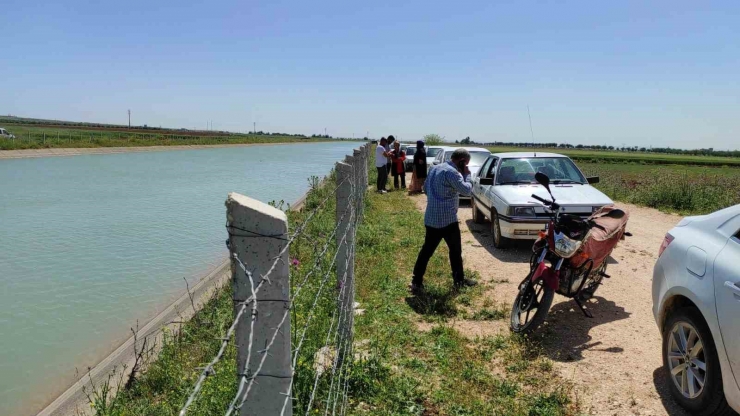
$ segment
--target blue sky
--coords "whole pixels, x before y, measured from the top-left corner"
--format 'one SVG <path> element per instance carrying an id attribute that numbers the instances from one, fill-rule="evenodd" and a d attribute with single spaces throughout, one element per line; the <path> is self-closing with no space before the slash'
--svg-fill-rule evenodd
<path id="1" fill-rule="evenodd" d="M 216 1 L 188 4 L 178 1 L 95 2 L 91 1 L 39 2 L 5 0 L 0 42 L 4 63 L 0 69 L 0 114 L 124 124 L 130 107 L 134 124 L 205 129 L 210 120 L 217 129 L 247 131 L 256 120 L 258 130 L 298 133 L 328 133 L 335 136 L 395 135 L 410 141 L 435 132 L 452 140 L 469 136 L 475 140 L 531 141 L 526 105 L 530 105 L 535 141 L 650 146 L 740 148 L 740 2 L 676 1 L 562 2 L 388 2 Z"/>

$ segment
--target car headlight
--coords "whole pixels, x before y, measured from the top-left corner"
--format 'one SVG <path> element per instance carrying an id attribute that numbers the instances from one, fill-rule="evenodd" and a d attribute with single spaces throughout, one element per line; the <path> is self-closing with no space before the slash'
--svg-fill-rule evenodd
<path id="1" fill-rule="evenodd" d="M 564 234 L 557 231 L 554 236 L 555 245 L 554 250 L 556 254 L 563 258 L 568 258 L 572 257 L 581 246 L 583 241 L 579 241 L 571 239 Z"/>
<path id="2" fill-rule="evenodd" d="M 534 207 L 513 207 L 511 208 L 512 216 L 530 217 L 534 217 L 535 215 Z"/>

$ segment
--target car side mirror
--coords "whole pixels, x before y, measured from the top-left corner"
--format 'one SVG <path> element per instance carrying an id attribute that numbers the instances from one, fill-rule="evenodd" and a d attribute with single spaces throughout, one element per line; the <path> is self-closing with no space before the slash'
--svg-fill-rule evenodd
<path id="1" fill-rule="evenodd" d="M 598 176 L 594 176 L 592 177 L 588 177 L 586 178 L 588 183 L 591 184 L 595 184 L 600 182 L 600 177 Z"/>
<path id="2" fill-rule="evenodd" d="M 494 179 L 492 178 L 480 178 L 479 180 L 479 184 L 482 185 L 490 185 L 492 186 L 494 182 Z"/>

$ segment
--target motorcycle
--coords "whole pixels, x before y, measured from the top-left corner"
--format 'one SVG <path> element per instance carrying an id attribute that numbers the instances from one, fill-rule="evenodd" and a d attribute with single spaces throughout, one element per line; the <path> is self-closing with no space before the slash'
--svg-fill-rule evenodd
<path id="1" fill-rule="evenodd" d="M 595 212 L 585 220 L 578 216 L 562 213 L 562 208 L 557 202 L 550 189 L 550 181 L 548 175 L 538 172 L 534 177 L 548 192 L 552 200 L 547 200 L 534 194 L 531 197 L 543 204 L 550 215 L 550 220 L 534 245 L 530 263 L 530 271 L 526 278 L 520 283 L 518 293 L 512 307 L 510 329 L 516 333 L 530 333 L 543 324 L 551 307 L 555 293 L 572 298 L 586 317 L 593 318 L 592 314 L 583 304 L 592 297 L 604 278 L 610 277 L 606 272 L 607 264 L 606 260 L 619 241 L 630 235 L 625 229 L 629 215 L 625 211 L 611 207 L 605 207 Z"/>

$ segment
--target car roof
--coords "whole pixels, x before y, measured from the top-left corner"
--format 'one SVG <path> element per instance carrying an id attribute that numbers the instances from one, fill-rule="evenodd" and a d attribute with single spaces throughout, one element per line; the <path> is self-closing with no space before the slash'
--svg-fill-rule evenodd
<path id="1" fill-rule="evenodd" d="M 554 153 L 538 152 L 506 152 L 502 153 L 495 153 L 491 155 L 502 159 L 515 158 L 527 158 L 548 157 L 552 157 L 567 158 L 567 156 L 559 154 Z"/>

